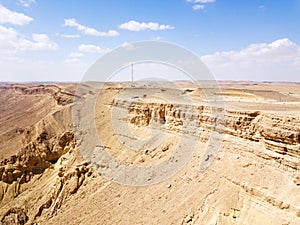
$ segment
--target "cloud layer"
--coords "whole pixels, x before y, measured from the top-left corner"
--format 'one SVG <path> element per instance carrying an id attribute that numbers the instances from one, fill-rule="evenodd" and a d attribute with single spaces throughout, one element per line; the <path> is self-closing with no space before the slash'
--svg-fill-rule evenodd
<path id="1" fill-rule="evenodd" d="M 99 46 L 88 44 L 81 44 L 80 46 L 79 44 L 78 51 L 88 53 L 104 53 L 108 51 L 108 49 L 99 47 Z"/>
<path id="2" fill-rule="evenodd" d="M 45 34 L 32 34 L 32 40 L 29 40 L 22 37 L 15 29 L 11 28 L 7 28 L 3 26 L 0 25 L 0 55 L 5 55 L 14 54 L 22 51 L 26 51 L 31 50 L 29 51 L 48 50 L 54 50 L 58 49 L 58 45 L 50 40 L 48 36 Z"/>
<path id="3" fill-rule="evenodd" d="M 32 18 L 21 13 L 15 12 L 8 9 L 1 5 L 0 4 L 0 58 L 5 59 L 13 56 L 17 53 L 25 51 L 55 50 L 58 49 L 58 45 L 49 39 L 49 37 L 45 34 L 40 34 L 32 33 L 32 41 L 22 35 L 15 29 L 11 27 L 7 27 L 7 25 L 14 25 L 23 26 L 29 23 L 34 20 Z M 1 25 L 2 24 L 6 24 L 6 26 Z"/>
<path id="4" fill-rule="evenodd" d="M 66 60 L 64 62 L 67 64 L 82 63 L 82 59 L 88 56 L 88 54 L 102 54 L 106 53 L 111 49 L 106 48 L 102 48 L 102 47 L 90 44 L 82 44 L 80 45 L 79 45 L 76 52 L 71 52 L 68 56 Z"/>
<path id="5" fill-rule="evenodd" d="M 119 26 L 120 29 L 126 29 L 124 30 L 134 31 L 151 30 L 155 31 L 160 30 L 167 30 L 174 29 L 174 27 L 170 25 L 160 25 L 159 23 L 153 22 L 147 22 L 149 23 L 142 22 L 138 22 L 134 20 L 131 20 L 131 21 L 124 23 Z"/>
<path id="6" fill-rule="evenodd" d="M 189 3 L 195 4 L 192 6 L 193 10 L 201 10 L 205 9 L 205 4 L 209 3 L 213 3 L 217 1 L 215 0 L 185 0 Z M 198 4 L 199 3 L 201 4 Z"/>
<path id="7" fill-rule="evenodd" d="M 205 8 L 205 6 L 203 5 L 196 4 L 195 6 L 194 4 L 192 8 L 195 10 L 200 10 Z"/>
<path id="8" fill-rule="evenodd" d="M 34 0 L 19 0 L 19 2 L 23 7 L 27 7 L 27 8 L 31 6 L 31 4 L 36 3 L 36 1 Z"/>
<path id="9" fill-rule="evenodd" d="M 15 12 L 8 9 L 1 5 L 0 6 L 0 24 L 9 24 L 18 25 L 20 26 L 25 25 L 29 23 L 34 20 L 32 18 L 21 13 Z"/>
<path id="10" fill-rule="evenodd" d="M 300 47 L 288 39 L 284 37 L 283 39 L 279 39 L 270 43 L 264 43 L 252 44 L 242 50 L 238 51 L 217 52 L 211 55 L 206 55 L 201 58 L 216 75 L 220 79 L 225 79 L 223 78 L 241 80 L 245 77 L 251 77 L 255 80 L 261 80 L 264 76 L 263 80 L 285 80 L 288 76 L 291 81 L 291 76 L 295 80 L 299 80 L 300 68 Z"/>
<path id="11" fill-rule="evenodd" d="M 64 25 L 70 27 L 75 27 L 84 34 L 87 35 L 102 37 L 108 36 L 109 37 L 118 36 L 119 34 L 118 32 L 114 30 L 110 30 L 107 32 L 102 32 L 97 30 L 93 28 L 88 27 L 80 24 L 73 18 L 69 18 L 71 19 L 65 19 L 64 21 Z"/>

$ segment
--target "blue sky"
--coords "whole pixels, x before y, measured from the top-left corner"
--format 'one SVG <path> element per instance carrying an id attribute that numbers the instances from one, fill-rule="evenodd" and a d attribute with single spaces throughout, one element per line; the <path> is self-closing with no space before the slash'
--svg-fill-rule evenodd
<path id="1" fill-rule="evenodd" d="M 300 81 L 300 0 L 254 0 L 250 1 L 232 0 L 160 0 L 127 1 L 115 0 L 99 1 L 59 0 L 55 1 L 27 0 L 0 0 L 0 66 L 1 70 L 0 81 L 79 81 L 87 70 L 100 56 L 122 44 L 146 40 L 159 40 L 175 43 L 192 51 L 197 54 L 214 74 L 217 80 L 267 80 Z"/>

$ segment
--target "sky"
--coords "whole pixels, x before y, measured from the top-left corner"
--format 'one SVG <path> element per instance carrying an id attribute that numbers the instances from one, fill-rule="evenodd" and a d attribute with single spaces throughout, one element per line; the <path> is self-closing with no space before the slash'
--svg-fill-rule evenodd
<path id="1" fill-rule="evenodd" d="M 97 1 L 69 0 L 0 0 L 0 81 L 22 82 L 27 81 L 80 81 L 90 66 L 103 55 L 120 46 L 140 41 L 151 40 L 170 42 L 185 48 L 198 55 L 207 66 L 217 80 L 287 81 L 300 82 L 300 0 L 253 0 L 249 1 L 233 0 L 126 0 L 101 0 Z"/>

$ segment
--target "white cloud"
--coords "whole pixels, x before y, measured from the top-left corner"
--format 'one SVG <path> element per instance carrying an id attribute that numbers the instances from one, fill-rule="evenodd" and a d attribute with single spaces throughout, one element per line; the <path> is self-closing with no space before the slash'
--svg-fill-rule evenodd
<path id="1" fill-rule="evenodd" d="M 240 51 L 218 52 L 214 53 L 214 54 L 209 56 L 205 56 L 206 59 L 211 59 L 221 61 L 225 61 L 229 60 L 231 61 L 248 62 L 252 61 L 259 62 L 266 62 L 270 61 L 275 62 L 285 60 L 292 60 L 300 54 L 300 47 L 286 38 L 282 39 L 269 43 L 252 44 L 245 48 Z"/>
<path id="2" fill-rule="evenodd" d="M 65 58 L 64 63 L 67 64 L 74 65 L 78 63 L 82 63 L 80 59 L 75 57 L 70 57 L 66 59 Z"/>
<path id="3" fill-rule="evenodd" d="M 123 42 L 121 45 L 121 47 L 126 47 L 130 45 L 128 42 Z"/>
<path id="4" fill-rule="evenodd" d="M 81 25 L 82 24 L 77 23 L 76 19 L 72 18 L 68 19 L 65 19 L 64 21 L 64 25 L 67 26 L 71 27 L 75 27 L 80 31 L 87 35 L 102 37 L 105 36 L 113 37 L 114 36 L 118 36 L 119 34 L 118 32 L 114 30 L 110 30 L 107 32 L 101 32 L 97 30 L 96 29 Z"/>
<path id="5" fill-rule="evenodd" d="M 217 52 L 211 55 L 206 55 L 201 58 L 218 77 L 220 79 L 241 79 L 246 78 L 250 80 L 299 80 L 300 68 L 300 47 L 285 37 L 284 39 L 280 39 L 270 43 L 266 43 L 252 44 L 242 50 L 238 51 Z"/>
<path id="6" fill-rule="evenodd" d="M 80 59 L 81 58 L 85 55 L 81 52 L 71 52 L 68 56 L 68 58 L 64 60 L 65 65 L 66 64 L 70 64 L 71 66 L 71 64 L 82 63 Z"/>
<path id="7" fill-rule="evenodd" d="M 19 39 L 20 49 L 22 51 L 31 50 L 29 51 L 34 51 L 51 50 L 56 50 L 58 49 L 58 45 L 50 40 L 48 36 L 45 34 L 32 34 L 32 37 L 33 41 L 31 41 L 24 39 Z"/>
<path id="8" fill-rule="evenodd" d="M 60 35 L 65 38 L 69 38 L 74 39 L 74 38 L 78 38 L 81 36 L 78 34 L 62 34 L 64 35 Z"/>
<path id="9" fill-rule="evenodd" d="M 54 50 L 58 49 L 58 45 L 50 40 L 46 34 L 32 34 L 32 40 L 29 40 L 20 35 L 18 31 L 13 28 L 0 25 L 0 58 L 3 59 L 13 57 L 16 53 L 24 51 L 35 51 L 50 50 Z M 0 24 L 9 24 L 22 26 L 29 23 L 34 20 L 33 19 L 21 13 L 15 12 L 8 9 L 1 5 L 0 6 Z"/>
<path id="10" fill-rule="evenodd" d="M 187 2 L 194 3 L 203 3 L 201 4 L 209 3 L 213 3 L 217 1 L 215 0 L 187 0 Z"/>
<path id="11" fill-rule="evenodd" d="M 71 52 L 68 56 L 64 62 L 66 64 L 73 65 L 71 64 L 83 63 L 82 59 L 86 58 L 87 54 L 83 54 L 85 53 L 102 54 L 103 54 L 109 51 L 111 49 L 106 48 L 102 48 L 98 46 L 89 44 L 83 44 L 79 45 L 76 52 Z"/>
<path id="12" fill-rule="evenodd" d="M 0 24 L 6 24 L 21 25 L 19 26 L 25 25 L 29 23 L 34 20 L 32 18 L 25 15 L 24 14 L 12 11 L 6 8 L 0 4 Z"/>
<path id="13" fill-rule="evenodd" d="M 123 42 L 121 45 L 121 47 L 128 49 L 126 50 L 131 50 L 135 49 L 135 46 L 132 44 L 127 42 Z"/>
<path id="14" fill-rule="evenodd" d="M 197 4 L 192 7 L 194 10 L 201 10 L 205 8 L 205 6 L 203 5 Z"/>
<path id="15" fill-rule="evenodd" d="M 50 50 L 54 50 L 58 49 L 58 45 L 50 40 L 48 36 L 45 34 L 33 34 L 32 36 L 32 40 L 24 39 L 26 38 L 21 37 L 16 30 L 12 28 L 8 28 L 0 25 L 0 58 L 2 55 L 4 59 L 7 56 L 11 56 L 19 52 L 26 51 L 33 51 Z"/>
<path id="16" fill-rule="evenodd" d="M 31 6 L 31 4 L 35 3 L 34 4 L 37 2 L 34 0 L 19 0 L 19 2 L 23 7 L 27 7 L 27 8 Z"/>
<path id="17" fill-rule="evenodd" d="M 105 53 L 109 51 L 109 49 L 105 48 L 101 48 L 101 47 L 94 45 L 86 44 L 82 44 L 78 47 L 78 51 L 88 53 Z"/>
<path id="18" fill-rule="evenodd" d="M 30 23 L 33 19 L 21 13 L 15 12 L 8 9 L 1 5 L 0 5 L 0 55 L 1 59 L 7 59 L 15 56 L 15 54 L 20 52 L 27 51 L 53 50 L 58 49 L 58 45 L 50 40 L 46 34 L 32 34 L 32 40 L 26 39 L 16 30 L 14 28 L 3 26 L 1 24 L 8 24 L 17 25 L 21 26 Z"/>
<path id="19" fill-rule="evenodd" d="M 72 58 L 79 58 L 84 56 L 84 54 L 79 52 L 73 52 L 69 54 L 69 57 Z"/>
<path id="20" fill-rule="evenodd" d="M 149 23 L 141 22 L 142 23 L 132 20 L 131 21 L 124 23 L 119 26 L 120 29 L 124 29 L 132 31 L 150 30 L 165 30 L 174 29 L 174 27 L 169 25 L 161 25 L 157 23 L 153 22 L 147 22 Z"/>
<path id="21" fill-rule="evenodd" d="M 156 37 L 151 38 L 156 41 L 160 41 L 164 39 L 164 38 L 160 36 L 156 36 Z"/>
<path id="22" fill-rule="evenodd" d="M 217 2 L 215 1 L 217 0 L 185 0 L 189 3 L 194 3 L 193 7 L 192 5 L 193 10 L 202 10 L 206 7 L 205 6 L 204 4 Z M 200 3 L 202 4 L 197 4 Z"/>
<path id="23" fill-rule="evenodd" d="M 13 53 L 17 51 L 18 39 L 18 35 L 16 31 L 14 29 L 5 27 L 0 25 L 0 55 L 5 55 Z"/>

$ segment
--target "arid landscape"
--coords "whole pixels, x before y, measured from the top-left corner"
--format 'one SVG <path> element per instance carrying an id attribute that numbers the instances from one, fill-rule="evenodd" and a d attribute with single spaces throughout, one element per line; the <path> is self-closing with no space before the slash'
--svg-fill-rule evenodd
<path id="1" fill-rule="evenodd" d="M 296 225 L 300 224 L 300 83 L 219 82 L 219 89 L 209 93 L 223 100 L 219 105 L 223 113 L 221 122 L 214 118 L 214 106 L 210 105 L 205 88 L 188 82 L 176 82 L 170 83 L 154 82 L 134 83 L 81 84 L 81 95 L 77 90 L 78 84 L 66 83 L 40 84 L 36 83 L 18 84 L 0 83 L 0 218 L 1 224 L 184 224 L 213 225 L 240 224 Z M 137 168 L 144 168 L 166 161 L 180 161 L 181 157 L 187 157 L 185 162 L 174 166 L 174 172 L 167 176 L 164 172 L 153 170 L 152 175 L 130 174 L 126 177 L 114 173 L 113 164 L 101 165 L 98 153 L 105 150 L 121 164 Z M 212 136 L 211 132 L 218 133 L 220 144 Z M 205 168 L 201 170 L 201 162 L 209 162 Z M 85 107 L 91 98 L 96 103 Z M 101 144 L 94 142 L 95 137 L 101 140 Z M 178 148 L 182 154 L 175 156 Z M 93 154 L 85 150 L 92 148 Z M 218 151 L 210 152 L 211 147 Z"/>
<path id="2" fill-rule="evenodd" d="M 0 225 L 300 225 L 300 0 L 263 0 L 241 1 L 218 0 L 108 1 L 80 1 L 0 0 Z"/>

